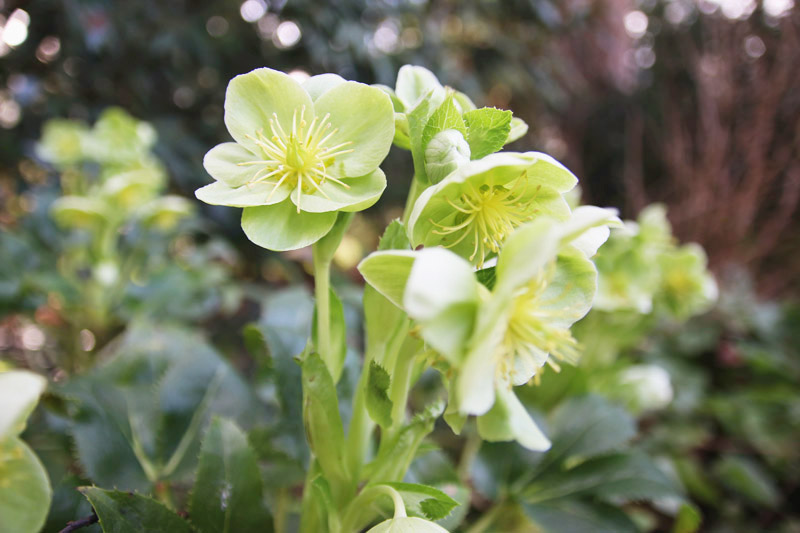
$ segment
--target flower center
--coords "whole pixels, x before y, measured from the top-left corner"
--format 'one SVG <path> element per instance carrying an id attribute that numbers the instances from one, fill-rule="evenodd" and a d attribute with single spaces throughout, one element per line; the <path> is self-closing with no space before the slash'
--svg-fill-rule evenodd
<path id="1" fill-rule="evenodd" d="M 527 173 L 523 172 L 521 176 L 513 182 L 512 187 L 483 185 L 479 189 L 468 183 L 468 189 L 455 201 L 448 199 L 448 204 L 458 212 L 452 224 L 446 225 L 430 220 L 437 228 L 433 233 L 444 236 L 442 245 L 448 248 L 454 247 L 466 239 L 472 238 L 473 249 L 469 259 L 472 263 L 477 260 L 478 267 L 482 267 L 487 252 L 498 253 L 506 237 L 519 225 L 532 219 L 536 211 L 530 209 L 536 194 L 525 205 L 521 202 L 527 190 L 528 182 Z M 537 186 L 537 192 L 541 186 Z"/>
<path id="2" fill-rule="evenodd" d="M 500 375 L 510 381 L 515 368 L 516 358 L 522 358 L 528 368 L 540 368 L 546 363 L 556 371 L 560 371 L 560 366 L 553 358 L 575 364 L 579 356 L 579 345 L 568 328 L 560 325 L 558 307 L 553 305 L 561 295 L 548 295 L 546 290 L 555 273 L 555 262 L 551 262 L 548 266 L 542 269 L 532 281 L 518 291 L 513 302 L 511 315 L 503 341 L 496 355 L 499 357 L 498 371 Z M 540 371 L 535 374 L 538 383 Z"/>
<path id="3" fill-rule="evenodd" d="M 263 159 L 237 163 L 240 166 L 253 165 L 261 167 L 246 185 L 264 182 L 271 183 L 273 187 L 267 198 L 268 202 L 280 186 L 286 186 L 297 191 L 297 213 L 301 211 L 301 199 L 303 194 L 312 194 L 317 191 L 326 198 L 330 199 L 321 186 L 328 180 L 349 189 L 349 186 L 327 172 L 336 157 L 354 151 L 345 147 L 353 143 L 350 141 L 331 146 L 326 145 L 339 129 L 330 130 L 329 113 L 320 120 L 315 116 L 309 124 L 305 119 L 305 105 L 293 111 L 291 128 L 288 132 L 281 125 L 275 112 L 269 122 L 271 136 L 267 137 L 261 129 L 256 132 L 256 137 L 247 135 L 262 151 Z"/>

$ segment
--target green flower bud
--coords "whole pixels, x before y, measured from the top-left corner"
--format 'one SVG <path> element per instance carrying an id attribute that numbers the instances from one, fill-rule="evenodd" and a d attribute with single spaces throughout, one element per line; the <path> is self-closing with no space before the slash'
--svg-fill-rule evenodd
<path id="1" fill-rule="evenodd" d="M 458 130 L 449 129 L 438 133 L 431 139 L 425 151 L 425 168 L 430 181 L 434 184 L 438 183 L 462 164 L 469 162 L 471 153 L 469 145 L 462 134 Z"/>

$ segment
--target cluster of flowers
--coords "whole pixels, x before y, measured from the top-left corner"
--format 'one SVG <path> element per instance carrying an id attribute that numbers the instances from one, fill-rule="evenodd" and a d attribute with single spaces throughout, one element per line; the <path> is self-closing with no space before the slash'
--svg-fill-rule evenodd
<path id="1" fill-rule="evenodd" d="M 149 123 L 138 121 L 120 108 L 110 108 L 104 111 L 92 127 L 80 121 L 64 119 L 51 120 L 45 124 L 42 139 L 37 148 L 37 155 L 61 172 L 61 182 L 65 195 L 55 201 L 52 207 L 53 216 L 62 227 L 84 229 L 98 234 L 133 220 L 162 231 L 172 229 L 178 221 L 192 213 L 193 205 L 181 196 L 160 194 L 166 186 L 166 173 L 157 159 L 150 152 L 157 139 L 155 130 Z"/>
<path id="2" fill-rule="evenodd" d="M 515 440 L 531 450 L 547 450 L 551 444 L 514 393 L 514 387 L 539 378 L 546 364 L 558 371 L 560 361 L 575 363 L 580 349 L 569 328 L 590 310 L 597 288 L 597 271 L 591 258 L 609 235 L 609 227 L 622 225 L 613 210 L 587 206 L 571 209 L 564 195 L 576 186 L 577 177 L 551 157 L 537 152 L 497 152 L 524 134 L 528 127 L 508 111 L 476 107 L 466 95 L 441 85 L 432 73 L 418 66 L 401 68 L 395 89 L 350 82 L 331 74 L 315 76 L 301 84 L 285 74 L 264 67 L 231 80 L 225 102 L 225 123 L 235 142 L 220 144 L 207 153 L 203 165 L 216 181 L 196 191 L 198 198 L 208 203 L 244 208 L 241 225 L 251 241 L 270 250 L 289 250 L 316 243 L 332 230 L 339 216 L 374 205 L 387 185 L 379 166 L 393 144 L 413 152 L 415 175 L 404 220 L 394 223 L 392 243 L 364 259 L 358 267 L 367 282 L 387 303 L 403 310 L 434 356 L 428 360 L 441 373 L 450 396 L 445 418 L 457 433 L 469 415 L 476 415 L 479 435 L 488 441 Z M 407 517 L 398 504 L 395 518 L 376 527 L 374 531 L 395 531 Z M 411 531 L 427 529 L 409 525 Z M 432 523 L 430 531 L 442 531 Z"/>

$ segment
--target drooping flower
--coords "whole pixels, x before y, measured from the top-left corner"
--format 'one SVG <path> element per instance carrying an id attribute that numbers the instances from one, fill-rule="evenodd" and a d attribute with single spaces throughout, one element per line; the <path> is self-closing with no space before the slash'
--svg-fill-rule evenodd
<path id="1" fill-rule="evenodd" d="M 443 356 L 451 368 L 449 382 L 451 416 L 478 415 L 479 432 L 485 440 L 516 440 L 530 449 L 545 450 L 550 444 L 513 392 L 513 386 L 527 383 L 546 363 L 558 370 L 558 360 L 576 362 L 578 347 L 569 328 L 589 311 L 596 288 L 596 270 L 589 259 L 608 236 L 607 225 L 620 223 L 612 211 L 591 207 L 580 207 L 566 223 L 543 217 L 519 227 L 506 241 L 490 276 L 480 271 L 485 283 L 479 282 L 472 264 L 442 247 L 427 248 L 417 252 L 388 251 L 374 253 L 362 262 L 359 269 L 369 283 L 416 321 L 423 339 Z"/>
<path id="2" fill-rule="evenodd" d="M 562 194 L 576 186 L 577 178 L 568 170 L 548 155 L 534 152 L 522 153 L 502 152 L 489 155 L 481 159 L 464 163 L 442 181 L 424 191 L 416 202 L 409 220 L 409 235 L 413 245 L 435 246 L 440 245 L 451 250 L 479 267 L 488 259 L 498 253 L 505 239 L 519 226 L 543 214 L 561 220 L 569 218 L 570 209 Z"/>
<path id="3" fill-rule="evenodd" d="M 204 167 L 217 181 L 198 190 L 197 197 L 210 204 L 244 208 L 242 227 L 252 241 L 268 249 L 283 250 L 298 248 L 315 242 L 331 229 L 339 211 L 358 211 L 371 206 L 380 196 L 386 185 L 385 176 L 378 166 L 388 153 L 394 134 L 393 105 L 384 91 L 330 74 L 312 77 L 301 85 L 286 74 L 265 67 L 234 78 L 228 86 L 225 103 L 225 123 L 235 142 L 222 143 L 211 149 L 204 159 Z"/>

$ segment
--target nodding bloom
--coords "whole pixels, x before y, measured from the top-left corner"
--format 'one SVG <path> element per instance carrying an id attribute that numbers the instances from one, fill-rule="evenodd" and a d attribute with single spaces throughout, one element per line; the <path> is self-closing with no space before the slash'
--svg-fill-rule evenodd
<path id="1" fill-rule="evenodd" d="M 546 217 L 521 225 L 506 240 L 493 270 L 493 283 L 481 283 L 476 276 L 473 265 L 445 248 L 434 247 L 415 252 L 389 251 L 373 253 L 358 266 L 368 283 L 402 308 L 418 323 L 420 334 L 430 347 L 439 352 L 448 364 L 449 413 L 459 416 L 478 415 L 478 431 L 485 440 L 515 440 L 532 450 L 545 450 L 550 445 L 513 392 L 513 387 L 526 383 L 539 374 L 546 363 L 558 371 L 558 361 L 576 362 L 579 347 L 569 328 L 589 311 L 597 286 L 597 272 L 590 258 L 608 236 L 608 225 L 621 225 L 613 211 L 592 207 L 579 207 L 565 223 Z"/>
<path id="2" fill-rule="evenodd" d="M 198 190 L 197 197 L 210 204 L 244 208 L 242 226 L 249 238 L 261 246 L 276 250 L 297 248 L 313 243 L 327 233 L 335 222 L 338 211 L 359 211 L 377 202 L 386 184 L 385 176 L 378 166 L 388 153 L 394 134 L 394 114 L 390 98 L 379 89 L 328 74 L 313 77 L 301 84 L 284 73 L 263 68 L 232 78 L 227 90 L 225 104 L 225 123 L 235 142 L 222 143 L 211 149 L 204 158 L 204 167 L 216 181 Z"/>
<path id="3" fill-rule="evenodd" d="M 417 200 L 409 220 L 409 233 L 413 245 L 435 246 L 440 245 L 451 250 L 480 268 L 486 260 L 498 254 L 505 239 L 519 226 L 543 214 L 561 221 L 569 217 L 570 209 L 562 194 L 573 188 L 577 181 L 573 174 L 550 156 L 536 152 L 520 153 L 503 152 L 492 154 L 480 159 L 464 163 L 440 182 L 424 191 Z"/>

